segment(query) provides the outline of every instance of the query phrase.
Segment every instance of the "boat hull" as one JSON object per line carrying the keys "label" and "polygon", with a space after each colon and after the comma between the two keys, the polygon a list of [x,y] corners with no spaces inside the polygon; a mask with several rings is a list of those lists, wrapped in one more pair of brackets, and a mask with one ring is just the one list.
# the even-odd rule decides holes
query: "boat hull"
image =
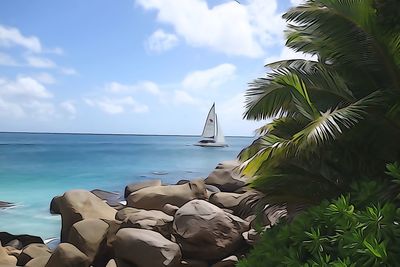
{"label": "boat hull", "polygon": [[196,143],[193,145],[197,146],[206,147],[228,147],[228,145],[227,144],[219,143]]}

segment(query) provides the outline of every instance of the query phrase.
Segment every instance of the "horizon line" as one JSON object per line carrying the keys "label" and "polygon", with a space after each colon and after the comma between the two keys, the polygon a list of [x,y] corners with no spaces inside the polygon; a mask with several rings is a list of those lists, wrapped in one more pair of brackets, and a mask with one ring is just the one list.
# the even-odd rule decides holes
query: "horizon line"
{"label": "horizon line", "polygon": [[[0,131],[0,134],[5,133],[11,133],[36,134],[54,134],[54,135],[58,134],[63,135],[61,134],[68,135],[111,135],[130,136],[168,136],[189,137],[199,137],[202,135],[186,134],[154,134],[134,133],[102,133],[82,132],[41,132],[21,131]],[[224,137],[233,137],[246,138],[250,138],[255,137],[255,135],[253,136],[239,135],[227,135]]]}

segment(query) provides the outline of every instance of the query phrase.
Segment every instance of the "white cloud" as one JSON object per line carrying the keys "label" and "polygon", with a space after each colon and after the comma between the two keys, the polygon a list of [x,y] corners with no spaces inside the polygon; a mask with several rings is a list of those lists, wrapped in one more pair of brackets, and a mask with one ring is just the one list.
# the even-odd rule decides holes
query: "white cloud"
{"label": "white cloud", "polygon": [[5,53],[0,52],[0,65],[7,66],[17,66],[19,65],[14,58],[9,55]]}
{"label": "white cloud", "polygon": [[33,75],[36,80],[44,84],[54,84],[56,81],[54,77],[51,74],[44,72],[43,73],[39,73],[35,75]]}
{"label": "white cloud", "polygon": [[309,54],[306,54],[294,51],[294,50],[287,47],[284,47],[281,51],[279,55],[269,57],[264,60],[265,64],[267,64],[282,60],[297,59],[313,60],[316,61],[317,59],[317,57]]}
{"label": "white cloud", "polygon": [[21,98],[36,99],[42,99],[51,98],[52,94],[39,82],[33,78],[29,77],[17,77],[16,81],[0,80],[0,96],[17,97]]}
{"label": "white cloud", "polygon": [[52,68],[56,67],[56,64],[54,62],[47,58],[32,56],[27,56],[26,59],[29,66],[37,68]]}
{"label": "white cloud", "polygon": [[60,70],[62,74],[67,75],[77,75],[78,73],[75,69],[71,68],[64,68],[66,67],[60,69]]}
{"label": "white cloud", "polygon": [[306,1],[304,0],[290,0],[290,1],[293,6],[297,6],[304,3]]}
{"label": "white cloud", "polygon": [[174,34],[167,33],[160,29],[159,29],[153,33],[148,39],[147,44],[149,50],[157,52],[162,52],[170,49],[174,47],[178,44],[178,39],[176,35]]}
{"label": "white cloud", "polygon": [[219,52],[231,55],[239,55],[253,57],[261,57],[264,53],[264,46],[273,44],[279,42],[282,38],[282,33],[285,23],[280,17],[277,11],[277,0],[249,0],[247,4],[239,4],[234,1],[230,1],[211,7],[210,8],[205,0],[138,0],[135,2],[147,10],[157,10],[157,21],[173,26],[176,34],[181,37],[190,45],[197,47],[207,47]]}
{"label": "white cloud", "polygon": [[56,48],[47,49],[43,52],[51,54],[62,55],[64,54],[64,50],[63,49],[59,47],[54,47]]}
{"label": "white cloud", "polygon": [[255,121],[243,120],[243,115],[245,111],[245,97],[244,93],[239,93],[230,98],[225,100],[221,102],[216,106],[219,117],[222,121],[222,126],[225,131],[231,134],[241,135],[245,133],[249,135],[253,135],[255,130],[264,125],[269,121]]}
{"label": "white cloud", "polygon": [[60,102],[60,107],[68,114],[70,119],[72,119],[76,117],[77,111],[75,106],[73,102],[71,101],[65,101],[61,103]]}
{"label": "white cloud", "polygon": [[199,102],[199,101],[193,97],[187,92],[182,90],[175,90],[174,93],[173,100],[175,104],[191,104],[191,105],[200,103]]}
{"label": "white cloud", "polygon": [[13,27],[9,27],[2,25],[0,25],[0,46],[7,47],[11,47],[16,45],[21,46],[29,50],[30,51],[38,53],[42,51],[42,47],[40,41],[37,37],[33,36],[26,36],[22,35],[18,29]]}
{"label": "white cloud", "polygon": [[149,110],[148,106],[137,102],[132,96],[126,96],[128,97],[116,98],[104,97],[96,99],[90,99],[86,98],[85,100],[86,104],[92,107],[96,107],[106,113],[114,115],[116,114],[120,114],[125,112],[142,113],[148,112]]}
{"label": "white cloud", "polygon": [[190,90],[209,89],[216,88],[224,83],[233,79],[235,75],[236,67],[231,64],[222,64],[215,67],[205,70],[200,70],[192,72],[187,75],[182,82],[183,88]]}
{"label": "white cloud", "polygon": [[47,90],[43,84],[31,77],[24,77],[20,76],[14,80],[0,79],[0,116],[18,118],[25,117],[29,117],[37,119],[47,119],[55,115],[56,111],[53,103],[49,101],[53,95]]}
{"label": "white cloud", "polygon": [[127,93],[146,92],[156,96],[160,96],[162,93],[157,84],[153,82],[149,81],[144,81],[131,85],[123,84],[114,81],[105,85],[105,91],[112,93],[119,93],[123,94]]}

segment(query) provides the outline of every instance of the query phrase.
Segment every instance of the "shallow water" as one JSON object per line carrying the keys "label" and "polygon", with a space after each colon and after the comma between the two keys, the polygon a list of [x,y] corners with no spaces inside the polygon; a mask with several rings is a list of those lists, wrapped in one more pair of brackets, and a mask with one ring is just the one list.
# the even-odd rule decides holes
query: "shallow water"
{"label": "shallow water", "polygon": [[126,184],[153,178],[160,178],[166,183],[173,183],[180,179],[202,177],[206,176],[219,162],[234,159],[241,149],[251,143],[252,138],[236,137],[226,137],[227,142],[230,146],[226,148],[204,148],[191,145],[197,141],[199,137],[187,136],[155,136],[50,134],[4,133],[0,133],[0,201],[12,202],[18,204],[14,208],[0,210],[0,231],[7,231],[14,234],[29,234],[38,235],[44,238],[58,237],[60,230],[60,216],[49,214],[49,204],[53,196],[61,194],[70,189],[82,188],[91,190],[97,188],[113,191],[123,191]]}

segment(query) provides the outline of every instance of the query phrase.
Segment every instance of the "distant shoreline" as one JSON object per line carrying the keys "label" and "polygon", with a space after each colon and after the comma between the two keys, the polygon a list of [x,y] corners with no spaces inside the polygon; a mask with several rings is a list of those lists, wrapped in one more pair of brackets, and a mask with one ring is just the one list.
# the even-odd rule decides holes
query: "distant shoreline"
{"label": "distant shoreline", "polygon": [[[146,134],[124,133],[95,133],[73,132],[35,132],[15,131],[0,131],[0,134],[31,134],[33,135],[38,134],[59,135],[90,135],[111,136],[167,136],[186,137],[200,137],[200,135],[182,134]],[[231,135],[226,135],[225,137],[246,138],[254,138],[254,136]]]}

